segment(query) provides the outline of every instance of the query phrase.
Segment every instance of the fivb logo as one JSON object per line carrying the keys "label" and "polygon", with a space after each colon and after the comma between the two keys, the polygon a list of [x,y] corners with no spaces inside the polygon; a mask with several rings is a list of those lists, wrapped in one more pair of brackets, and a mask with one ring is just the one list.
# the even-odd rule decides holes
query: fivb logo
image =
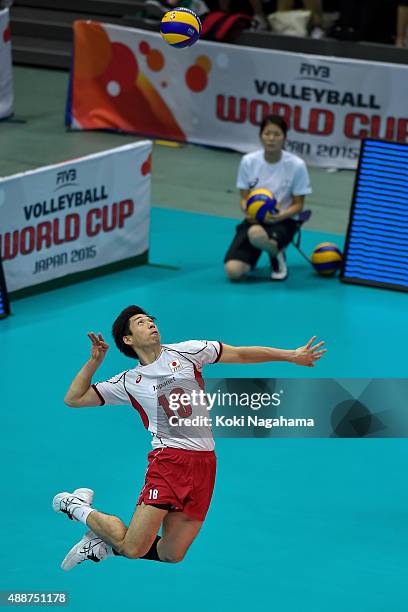
{"label": "fivb logo", "polygon": [[328,66],[316,65],[309,63],[303,62],[300,66],[300,75],[307,79],[316,80],[326,80],[330,79],[331,74],[331,70]]}
{"label": "fivb logo", "polygon": [[77,179],[77,171],[75,168],[71,168],[71,169],[59,171],[56,176],[56,190],[69,186],[73,185],[77,185],[76,181]]}

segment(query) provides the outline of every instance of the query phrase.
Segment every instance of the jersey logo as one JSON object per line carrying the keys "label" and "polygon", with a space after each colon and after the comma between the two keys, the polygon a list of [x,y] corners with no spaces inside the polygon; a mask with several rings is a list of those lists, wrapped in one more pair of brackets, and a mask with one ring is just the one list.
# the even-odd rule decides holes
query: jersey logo
{"label": "jersey logo", "polygon": [[176,372],[180,370],[182,367],[178,359],[174,359],[174,360],[168,363],[168,365],[170,369],[172,372]]}
{"label": "jersey logo", "polygon": [[258,183],[259,182],[259,178],[254,179],[256,180],[250,182],[248,187],[250,191],[254,189]]}
{"label": "jersey logo", "polygon": [[140,374],[136,377],[135,382],[136,384],[140,383],[141,379],[142,379],[142,375]]}

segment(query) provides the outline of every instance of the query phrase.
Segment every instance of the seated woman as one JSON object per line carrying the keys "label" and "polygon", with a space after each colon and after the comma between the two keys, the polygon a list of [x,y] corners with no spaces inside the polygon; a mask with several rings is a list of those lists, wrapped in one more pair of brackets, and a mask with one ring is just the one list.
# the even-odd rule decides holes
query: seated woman
{"label": "seated woman", "polygon": [[[288,128],[284,119],[276,115],[269,115],[264,118],[260,127],[260,138],[264,148],[244,155],[241,161],[238,174],[237,186],[240,190],[240,207],[246,218],[236,227],[236,234],[225,257],[225,271],[228,278],[233,281],[241,280],[256,264],[263,250],[269,254],[272,267],[272,280],[284,280],[287,276],[287,268],[283,250],[291,241],[297,228],[296,217],[304,205],[305,196],[311,193],[310,180],[305,162],[297,156],[284,150],[284,146]],[[263,188],[270,190],[277,200],[279,212],[270,219],[261,223],[248,217],[246,213],[246,201],[251,190]]]}

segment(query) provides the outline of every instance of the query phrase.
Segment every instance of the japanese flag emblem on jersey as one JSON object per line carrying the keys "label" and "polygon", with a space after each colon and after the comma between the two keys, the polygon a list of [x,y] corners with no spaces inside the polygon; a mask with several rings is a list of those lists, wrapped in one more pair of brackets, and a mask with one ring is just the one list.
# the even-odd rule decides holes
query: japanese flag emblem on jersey
{"label": "japanese flag emblem on jersey", "polygon": [[172,372],[176,372],[180,370],[182,366],[181,365],[178,359],[174,359],[174,360],[168,363],[169,367]]}

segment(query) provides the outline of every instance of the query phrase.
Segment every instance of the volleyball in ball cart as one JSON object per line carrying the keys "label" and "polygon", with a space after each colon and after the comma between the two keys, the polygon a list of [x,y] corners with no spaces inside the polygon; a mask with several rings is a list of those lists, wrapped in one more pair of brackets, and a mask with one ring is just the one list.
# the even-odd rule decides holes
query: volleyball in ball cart
{"label": "volleyball in ball cart", "polygon": [[318,274],[324,276],[334,276],[340,268],[342,261],[342,253],[335,243],[325,242],[317,245],[312,254],[311,259],[311,263]]}
{"label": "volleyball in ball cart", "polygon": [[261,188],[262,189],[257,189],[250,192],[246,204],[246,210],[249,217],[258,221],[258,222],[262,222],[271,218],[278,212],[277,205],[277,200],[269,190]]}
{"label": "volleyball in ball cart", "polygon": [[185,8],[176,8],[166,12],[162,19],[160,27],[160,33],[165,42],[173,47],[180,48],[184,48],[192,45],[199,39],[201,32],[201,23],[199,18],[192,10]]}

